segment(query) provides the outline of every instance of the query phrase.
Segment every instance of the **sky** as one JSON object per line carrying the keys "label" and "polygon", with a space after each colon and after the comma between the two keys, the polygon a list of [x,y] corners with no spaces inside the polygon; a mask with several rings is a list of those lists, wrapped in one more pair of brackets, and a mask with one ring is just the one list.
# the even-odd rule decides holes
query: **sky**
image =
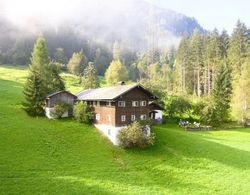
{"label": "sky", "polygon": [[[146,0],[161,7],[171,9],[184,14],[188,16],[195,17],[198,21],[205,29],[209,30],[213,30],[215,27],[220,30],[225,29],[230,33],[231,33],[238,19],[242,20],[250,28],[250,0],[194,0]],[[60,15],[63,17],[65,12],[67,12],[69,7],[76,6],[85,0],[0,0],[0,13],[8,17],[17,22],[22,22],[24,18],[27,18],[42,11],[47,10],[42,14],[47,14],[51,16],[51,21],[58,19],[60,17],[52,17]]]}
{"label": "sky", "polygon": [[225,29],[230,33],[231,33],[235,25],[237,20],[239,19],[247,25],[247,27],[250,27],[250,0],[147,0],[153,3],[160,6],[171,9],[184,14],[188,16],[195,17],[198,21],[205,29],[209,30],[213,30],[215,27],[220,30]]}

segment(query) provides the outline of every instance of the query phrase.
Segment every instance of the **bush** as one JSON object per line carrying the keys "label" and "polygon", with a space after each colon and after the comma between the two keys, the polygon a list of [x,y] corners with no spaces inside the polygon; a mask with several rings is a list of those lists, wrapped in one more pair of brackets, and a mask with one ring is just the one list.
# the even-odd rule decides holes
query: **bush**
{"label": "bush", "polygon": [[64,102],[56,102],[53,110],[51,113],[54,118],[61,118],[65,112],[69,110],[71,106],[68,104]]}
{"label": "bush", "polygon": [[131,123],[133,124],[128,125],[128,127],[121,129],[121,130],[118,135],[119,143],[120,146],[124,148],[138,147],[143,148],[154,144],[155,140],[155,136],[152,132],[150,135],[147,135],[146,128],[143,128],[140,124],[140,123],[136,121],[137,122]]}
{"label": "bush", "polygon": [[167,114],[169,118],[180,117],[184,115],[188,115],[188,116],[192,115],[190,113],[192,109],[192,105],[188,99],[186,98],[171,94],[165,94],[162,99],[166,113]]}
{"label": "bush", "polygon": [[74,106],[73,113],[74,117],[78,122],[83,123],[90,124],[92,122],[93,118],[93,113],[90,108],[87,104],[88,103],[84,102],[81,101],[77,103]]}

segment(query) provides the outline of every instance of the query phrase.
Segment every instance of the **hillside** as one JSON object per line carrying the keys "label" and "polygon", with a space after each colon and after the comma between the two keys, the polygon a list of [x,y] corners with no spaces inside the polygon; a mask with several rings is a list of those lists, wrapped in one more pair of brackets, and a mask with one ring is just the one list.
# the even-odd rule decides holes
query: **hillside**
{"label": "hillside", "polygon": [[[185,132],[174,124],[169,123],[162,125],[154,126],[153,130],[157,136],[157,142],[155,146],[144,150],[136,149],[124,150],[114,146],[92,126],[80,124],[70,119],[58,120],[49,120],[45,118],[32,118],[27,116],[21,107],[23,82],[27,72],[25,68],[6,66],[0,66],[0,176],[0,192],[12,194],[101,194],[222,194],[248,194],[250,190],[249,182],[250,178],[250,129],[246,128],[227,131],[225,130],[205,132]],[[77,88],[67,85],[68,89],[74,92],[78,90]],[[68,74],[65,78],[67,83],[69,78],[73,80]]]}

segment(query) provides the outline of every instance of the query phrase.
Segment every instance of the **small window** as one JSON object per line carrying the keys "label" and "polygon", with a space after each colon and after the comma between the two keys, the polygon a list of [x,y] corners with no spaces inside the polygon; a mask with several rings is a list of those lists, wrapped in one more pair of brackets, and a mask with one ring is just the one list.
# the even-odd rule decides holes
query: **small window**
{"label": "small window", "polygon": [[100,119],[100,114],[96,114],[96,120],[99,121]]}
{"label": "small window", "polygon": [[110,106],[108,107],[112,106],[112,102],[111,101],[107,101],[106,104],[106,106]]}
{"label": "small window", "polygon": [[121,120],[122,122],[126,121],[126,115],[121,115]]}
{"label": "small window", "polygon": [[131,115],[131,121],[135,121],[136,118],[135,115]]}
{"label": "small window", "polygon": [[108,129],[108,135],[112,136],[111,135],[111,129]]}
{"label": "small window", "polygon": [[118,107],[125,107],[125,101],[118,101]]}
{"label": "small window", "polygon": [[106,116],[108,117],[108,121],[111,122],[112,120],[112,119],[111,115]]}
{"label": "small window", "polygon": [[144,114],[140,116],[141,121],[142,120],[145,120],[146,119],[146,115]]}
{"label": "small window", "polygon": [[140,106],[146,106],[146,101],[141,101],[140,104]]}
{"label": "small window", "polygon": [[138,107],[139,104],[138,101],[132,101],[132,107]]}

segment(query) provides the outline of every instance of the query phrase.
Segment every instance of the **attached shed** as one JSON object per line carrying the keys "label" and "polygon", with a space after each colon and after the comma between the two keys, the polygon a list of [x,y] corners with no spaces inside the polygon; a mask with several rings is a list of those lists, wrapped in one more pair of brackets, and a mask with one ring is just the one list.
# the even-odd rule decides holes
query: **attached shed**
{"label": "attached shed", "polygon": [[153,122],[156,123],[160,124],[162,123],[163,115],[163,111],[164,109],[160,106],[154,102],[151,102],[149,103],[150,111],[149,115]]}
{"label": "attached shed", "polygon": [[[49,118],[51,119],[54,118],[53,114],[54,107],[58,102],[62,102],[66,103],[71,106],[73,107],[73,105],[77,97],[71,93],[67,91],[59,91],[54,93],[47,95],[46,97],[45,102],[45,115]],[[72,108],[70,108],[61,116],[63,117],[67,117],[72,116]]]}

